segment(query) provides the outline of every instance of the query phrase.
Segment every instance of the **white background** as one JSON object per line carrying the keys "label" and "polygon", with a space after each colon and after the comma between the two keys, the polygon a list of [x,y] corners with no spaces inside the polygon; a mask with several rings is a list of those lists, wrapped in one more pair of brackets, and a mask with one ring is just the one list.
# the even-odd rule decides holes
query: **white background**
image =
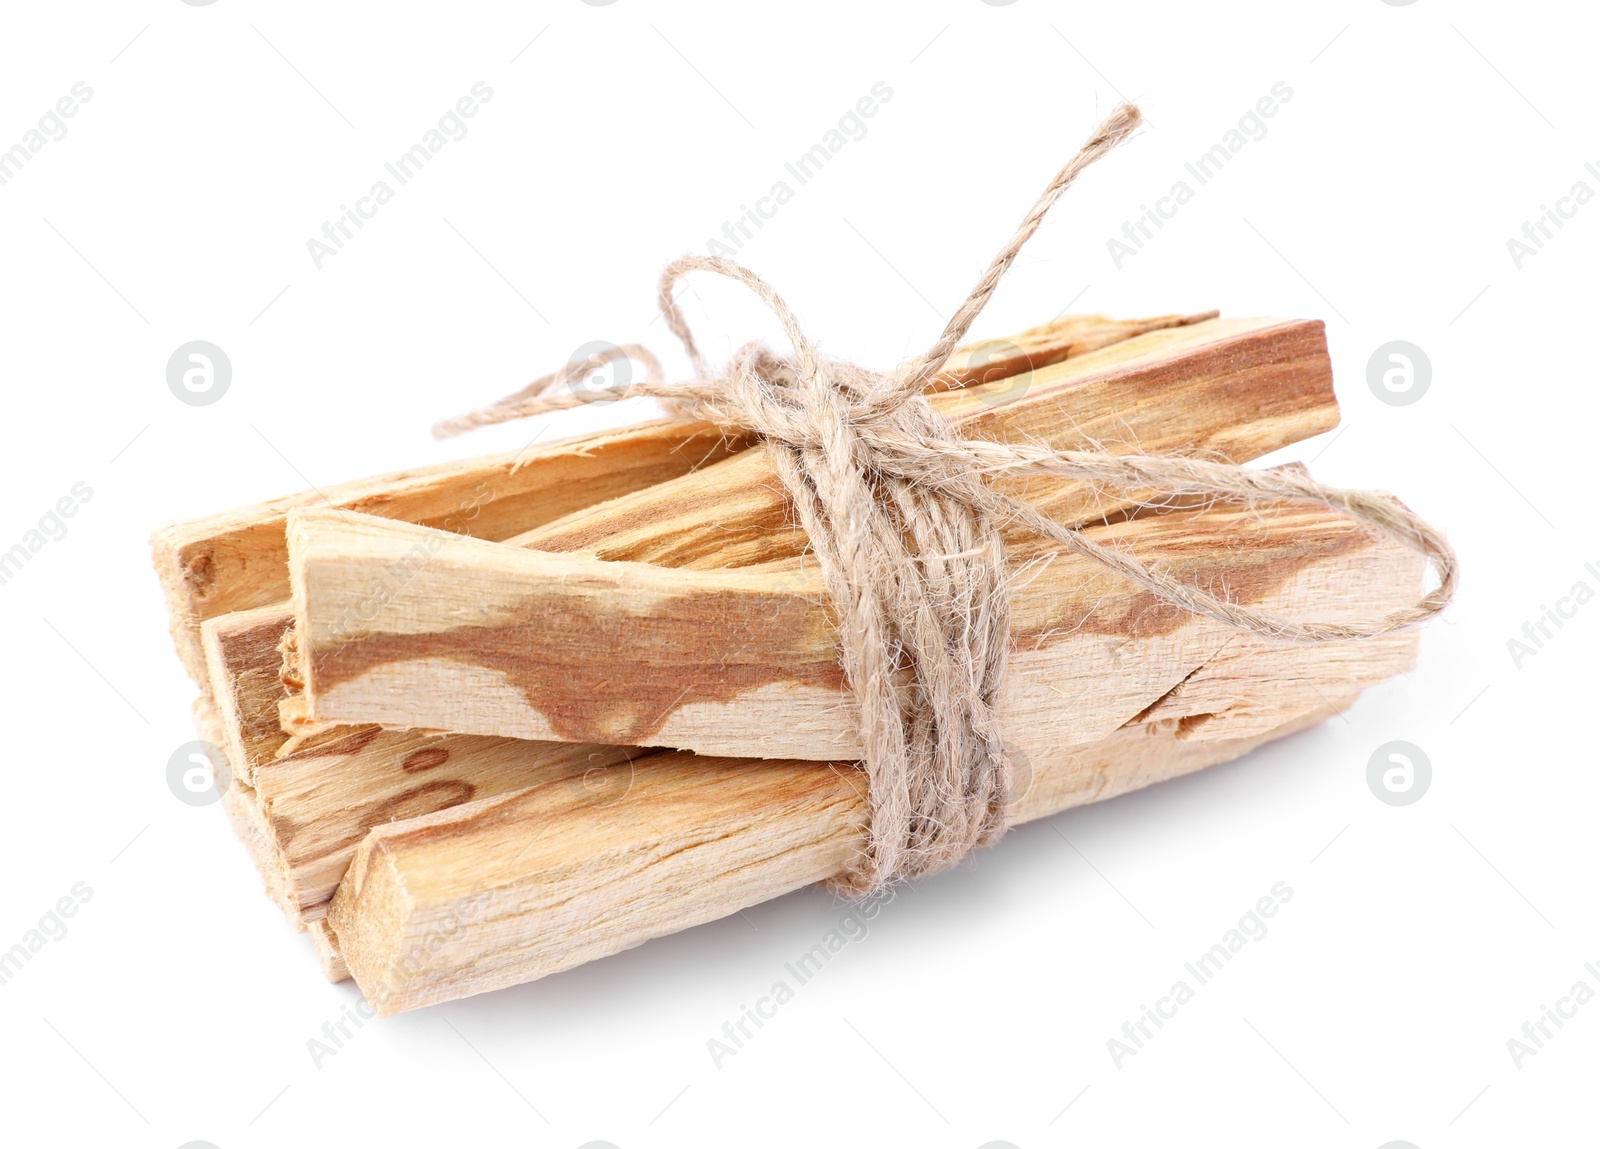
{"label": "white background", "polygon": [[[1592,1002],[1518,1069],[1505,1043],[1600,961],[1592,717],[1600,605],[1589,605],[1518,670],[1506,642],[1600,563],[1591,471],[1599,405],[1592,348],[1600,205],[1588,205],[1518,270],[1505,243],[1581,178],[1600,192],[1593,49],[1600,23],[1587,5],[1459,3],[856,4],[482,3],[450,6],[132,0],[69,5],[7,4],[0,32],[0,149],[14,144],[79,80],[94,96],[0,192],[0,308],[6,404],[0,550],[80,481],[94,492],[59,538],[0,589],[8,740],[0,950],[80,881],[94,897],[0,992],[0,1140],[17,1144],[244,1147],[287,1144],[1016,1145],[1496,1146],[1592,1143],[1600,1006]],[[1200,776],[1025,827],[952,874],[915,886],[720,1070],[705,1043],[838,920],[843,907],[816,889],[536,984],[370,1024],[318,1069],[306,1046],[357,994],[321,980],[307,944],[264,898],[219,809],[180,805],[164,781],[168,754],[195,734],[145,542],[153,524],[389,469],[522,444],[529,424],[436,445],[430,423],[500,396],[592,340],[667,342],[652,300],[658,267],[716,234],[880,80],[893,99],[743,250],[829,352],[884,366],[925,347],[1045,181],[1123,94],[1141,102],[1151,125],[1071,191],[1006,282],[976,334],[1003,335],[1070,309],[1128,316],[1203,309],[1325,318],[1345,423],[1291,452],[1329,482],[1388,488],[1447,530],[1466,567],[1457,605],[1424,635],[1416,672],[1368,693],[1347,716]],[[1105,1044],[1279,880],[1295,891],[1270,928],[1120,1069]],[[480,79],[495,95],[431,164],[319,271],[305,244]],[[1105,244],[1280,80],[1294,95],[1254,141],[1119,270]],[[195,338],[223,346],[235,372],[215,406],[181,405],[163,378],[172,349]],[[1366,788],[1367,757],[1392,738],[1424,748],[1435,776],[1422,801],[1393,809]],[[1365,382],[1368,356],[1393,338],[1425,349],[1434,382],[1412,406],[1380,403]],[[687,306],[713,355],[773,328],[732,293],[701,281]],[[559,434],[644,414],[627,403],[565,419]]]}

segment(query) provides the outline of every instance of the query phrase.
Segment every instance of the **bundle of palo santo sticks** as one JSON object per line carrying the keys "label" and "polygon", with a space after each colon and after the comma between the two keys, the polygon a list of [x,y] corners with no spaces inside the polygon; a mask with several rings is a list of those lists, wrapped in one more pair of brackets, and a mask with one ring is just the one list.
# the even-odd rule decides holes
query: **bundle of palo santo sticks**
{"label": "bundle of palo santo sticks", "polygon": [[[274,900],[312,940],[329,978],[354,977],[376,1010],[386,1014],[538,978],[839,875],[859,852],[868,826],[858,742],[827,594],[763,449],[717,426],[663,421],[523,451],[363,480],[157,530],[152,544],[181,660],[202,690],[195,712],[201,736],[223,749],[234,776],[222,802]],[[1178,609],[1123,578],[1020,532],[1009,537],[1013,652],[1000,710],[1013,769],[1010,821],[1028,821],[1231,759],[1346,708],[1362,689],[1412,667],[1416,632],[1313,645],[1271,641]],[[1218,318],[1214,314],[1127,321],[1077,316],[954,355],[929,402],[967,437],[1245,462],[1336,426],[1337,412],[1320,322]],[[1057,522],[1235,602],[1321,619],[1364,618],[1414,602],[1423,583],[1423,557],[1320,507],[1256,509],[1113,496],[1079,479],[1000,480]]]}

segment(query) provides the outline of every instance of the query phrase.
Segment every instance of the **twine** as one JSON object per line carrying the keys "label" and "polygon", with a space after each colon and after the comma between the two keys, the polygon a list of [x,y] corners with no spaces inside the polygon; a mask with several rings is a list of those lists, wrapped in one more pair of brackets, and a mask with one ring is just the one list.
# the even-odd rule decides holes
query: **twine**
{"label": "twine", "polygon": [[[724,259],[688,254],[665,267],[658,290],[662,313],[693,364],[694,378],[668,385],[651,353],[633,344],[568,365],[480,412],[438,425],[438,436],[614,397],[573,385],[592,369],[625,356],[647,367],[629,393],[655,397],[673,414],[758,434],[815,553],[838,620],[842,667],[858,707],[870,817],[868,846],[841,884],[859,894],[949,867],[1005,829],[1011,770],[996,711],[1009,648],[1009,591],[1000,524],[1017,524],[1146,588],[1162,600],[1240,630],[1281,640],[1323,642],[1370,638],[1417,624],[1441,611],[1454,593],[1456,557],[1439,531],[1380,493],[1336,489],[1296,475],[1175,456],[1116,455],[965,438],[935,411],[924,395],[1050,207],[1084,169],[1127,137],[1141,121],[1137,108],[1126,104],[1115,111],[1055,177],[925,355],[886,374],[820,355],[778,293],[746,268]],[[1093,541],[990,485],[992,479],[1040,473],[1081,480],[1134,497],[1151,490],[1236,504],[1285,499],[1320,504],[1393,538],[1432,560],[1439,584],[1414,604],[1377,618],[1342,622],[1296,620],[1222,599]],[[786,357],[757,342],[740,347],[719,374],[708,367],[672,294],[676,282],[690,271],[711,271],[745,285],[775,313],[794,352]]]}

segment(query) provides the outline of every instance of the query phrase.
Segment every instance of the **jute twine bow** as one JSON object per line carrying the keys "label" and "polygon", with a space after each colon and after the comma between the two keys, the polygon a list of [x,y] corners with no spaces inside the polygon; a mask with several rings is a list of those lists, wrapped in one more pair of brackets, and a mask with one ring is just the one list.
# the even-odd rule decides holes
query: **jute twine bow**
{"label": "jute twine bow", "polygon": [[[886,374],[820,355],[777,292],[747,269],[724,259],[688,254],[665,267],[658,291],[663,315],[693,364],[694,379],[668,385],[649,351],[631,344],[567,366],[484,410],[438,426],[438,436],[614,397],[574,385],[603,362],[626,356],[647,366],[647,377],[628,392],[658,398],[675,415],[758,433],[816,555],[838,620],[842,667],[857,702],[871,817],[869,844],[843,885],[859,894],[950,866],[1005,828],[1011,771],[997,712],[1009,645],[1009,592],[1000,525],[1017,524],[1146,588],[1162,600],[1235,628],[1280,640],[1323,642],[1368,638],[1418,624],[1443,609],[1453,594],[1457,562],[1443,536],[1416,515],[1377,493],[1332,488],[1295,475],[1175,456],[1120,455],[964,438],[923,396],[1046,213],[1081,171],[1126,138],[1141,121],[1137,108],[1126,104],[1115,111],[1055,177],[925,355]],[[1041,473],[1082,480],[1141,501],[1151,490],[1236,504],[1291,500],[1325,505],[1431,558],[1439,584],[1414,604],[1378,618],[1349,622],[1301,621],[1227,601],[1099,544],[990,485],[992,479]],[[741,282],[773,310],[794,351],[786,357],[757,342],[741,347],[719,374],[706,365],[672,293],[678,278],[704,269]]]}

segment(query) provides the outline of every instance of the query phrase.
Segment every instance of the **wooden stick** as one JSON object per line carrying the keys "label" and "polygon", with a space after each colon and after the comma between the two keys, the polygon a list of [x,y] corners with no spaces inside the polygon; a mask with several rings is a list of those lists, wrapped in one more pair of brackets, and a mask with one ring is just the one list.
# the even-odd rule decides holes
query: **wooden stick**
{"label": "wooden stick", "polygon": [[[199,624],[219,615],[268,605],[288,597],[283,529],[290,508],[325,504],[424,524],[499,541],[587,506],[659,483],[743,450],[749,440],[705,425],[659,422],[576,438],[512,454],[489,456],[394,473],[299,494],[157,529],[152,538],[153,559],[169,606],[172,634],[185,668],[204,689],[208,678]],[[1201,321],[1216,313],[1194,316],[1172,315],[1126,321],[1097,316],[1071,316],[1015,336],[960,349],[938,383],[941,387],[994,378],[1103,348],[1138,334]]]}
{"label": "wooden stick", "polygon": [[234,612],[205,620],[201,625],[201,641],[206,660],[210,695],[215,702],[223,744],[239,780],[254,786],[257,767],[273,760],[287,742],[279,720],[279,703],[286,693],[281,671],[283,659],[280,648],[293,617],[274,606]]}
{"label": "wooden stick", "polygon": [[[842,679],[831,612],[815,568],[695,571],[520,550],[382,520],[312,510],[293,513],[289,532],[299,645],[309,707],[320,719],[526,738],[668,746],[731,757],[850,759],[860,755],[854,703]],[[1129,700],[1173,685],[1234,634],[1225,625],[1187,613],[1077,555],[1042,560],[1047,545],[1035,541],[1011,548],[1013,652],[999,709],[1005,737],[1031,755],[1102,738],[1130,716]],[[1330,619],[1370,617],[1376,600],[1409,602],[1421,584],[1422,558],[1323,508],[1287,509],[1263,518],[1253,509],[1221,508],[1144,517],[1086,529],[1086,536],[1199,585],[1225,587],[1236,601]]]}
{"label": "wooden stick", "polygon": [[[1138,447],[1247,460],[1333,426],[1338,420],[1321,323],[1271,320],[1207,320],[1135,336],[1014,380],[936,396],[933,401],[966,431],[997,436],[1025,436],[1068,448],[1098,441],[1121,451]],[[804,539],[787,521],[782,493],[762,451],[750,451],[682,477],[596,506],[509,540],[517,545],[700,568],[739,566],[795,555]],[[1130,498],[1113,498],[1082,482],[1038,478],[1016,486],[1039,506],[1065,523],[1076,524],[1128,506]],[[300,699],[291,712],[293,725],[313,729],[338,719],[315,711],[315,697]]]}
{"label": "wooden stick", "polygon": [[[1214,319],[1137,336],[1025,375],[933,397],[934,406],[966,434],[1000,440],[1045,442],[1060,450],[1099,446],[1115,453],[1176,453],[1244,462],[1337,426],[1338,415],[1322,323],[1265,319]],[[578,511],[508,540],[518,545],[553,551],[589,551],[598,557],[702,568],[745,566],[801,554],[808,541],[789,516],[785,495],[763,452],[748,451],[683,477]],[[1131,498],[1115,497],[1080,481],[1041,476],[1004,484],[1064,524],[1091,521],[1134,505]]]}
{"label": "wooden stick", "polygon": [[[856,773],[789,762],[726,761],[673,753],[631,764],[624,799],[597,808],[544,786],[374,830],[360,848],[328,914],[353,973],[379,1012],[390,1013],[539,977],[716,917],[843,871],[863,846],[866,814]],[[1286,646],[1230,631],[1143,683],[1096,684],[1122,703],[1121,721],[1085,746],[1063,716],[1054,740],[1012,747],[1023,766],[1014,818],[1020,821],[1109,796],[1230,758],[1344,708],[1359,688],[1410,668],[1417,636],[1408,632],[1356,643]],[[1312,601],[1322,608],[1381,609],[1411,600],[1422,575],[1421,558],[1360,533],[1328,514],[1330,534],[1306,522],[1283,530],[1288,539],[1322,538],[1326,553],[1320,561],[1297,563],[1267,597],[1275,609]],[[1095,594],[1078,628],[1138,663],[1148,657],[1139,637],[1166,624],[1112,594]],[[1211,509],[1156,517],[1170,537],[1208,521],[1217,536],[1239,538],[1243,524],[1228,513]],[[1094,709],[1099,699],[1074,683],[1053,701],[1057,710]],[[1240,558],[1256,548],[1243,540]]]}
{"label": "wooden stick", "polygon": [[1186,326],[1218,317],[1215,310],[1186,316],[1170,315],[1134,320],[1116,320],[1098,315],[1065,317],[1008,337],[977,342],[958,348],[936,378],[930,390],[944,390],[986,383],[1041,369],[1151,331]]}
{"label": "wooden stick", "polygon": [[[200,646],[206,666],[202,686],[217,684],[219,707],[244,779],[250,782],[256,763],[282,750],[277,711],[282,699],[275,647],[290,623],[287,604],[244,610],[238,605],[265,597],[287,597],[286,554],[281,546],[285,506],[311,503],[317,491],[157,531],[157,565],[173,603],[173,633],[187,635],[200,617]],[[710,447],[689,430],[682,450],[664,451],[679,433],[658,423],[623,434],[612,432],[558,444],[517,457],[515,488],[497,503],[495,516],[485,519],[477,507],[493,494],[488,477],[504,472],[507,456],[348,484],[327,493],[334,505],[437,526],[477,537],[502,538],[588,501],[605,501],[675,464],[680,472],[693,466],[695,449],[709,465],[735,445],[734,439]],[[1122,321],[1099,316],[1068,317],[1007,339],[959,349],[939,384],[975,382],[1089,353],[1146,333],[1213,319],[1209,314]],[[622,473],[594,483],[589,473],[596,462],[620,464]],[[441,519],[443,500],[468,488],[473,499]],[[178,567],[206,572],[205,588],[197,587],[197,577],[177,577]],[[559,489],[560,500],[534,498]],[[232,603],[229,614],[204,615]],[[557,541],[544,549],[564,549]]]}
{"label": "wooden stick", "polygon": [[159,527],[152,536],[153,559],[168,603],[173,638],[185,667],[202,687],[208,680],[199,624],[220,614],[268,605],[288,597],[284,527],[291,508],[323,504],[423,523],[482,538],[500,540],[599,500],[615,497],[688,472],[698,465],[725,457],[746,445],[742,439],[706,425],[659,422],[526,450],[415,469],[301,493],[201,519]]}
{"label": "wooden stick", "polygon": [[255,791],[261,833],[280,870],[282,897],[292,908],[290,916],[306,924],[319,920],[368,829],[536,784],[564,784],[579,794],[595,772],[645,754],[637,748],[466,736],[443,737],[383,730],[369,726],[326,739],[259,766]]}
{"label": "wooden stick", "polygon": [[[388,1014],[532,980],[716,918],[845,871],[865,843],[864,781],[857,770],[798,762],[710,760],[672,753],[632,764],[624,799],[603,805],[576,802],[558,787],[536,788],[374,830],[362,845],[328,915],[352,973],[377,1012]],[[1355,694],[1348,685],[1324,699],[1279,704],[1262,682],[1294,681],[1311,646],[1262,651],[1251,640],[1225,648],[1166,695],[1135,700],[1144,710],[1093,746],[1059,747],[1027,763],[1012,821],[1022,822],[1200,769],[1322,720],[1347,706]],[[1368,667],[1373,674],[1396,674],[1410,666],[1414,645],[1384,642]],[[1228,700],[1222,710],[1206,710],[1218,697]],[[1376,560],[1360,564],[1383,577]]]}
{"label": "wooden stick", "polygon": [[[391,819],[515,789],[539,771],[554,779],[620,758],[625,752],[610,746],[573,746],[499,738],[445,737],[343,726],[304,742],[298,749],[266,754],[249,777],[261,809],[261,831],[277,858],[297,921],[315,921],[322,915],[356,845],[367,828]],[[284,620],[271,612],[243,612],[206,623],[208,651],[216,668],[231,667],[251,651],[276,654],[272,636]],[[1328,669],[1320,679],[1303,678],[1296,686],[1303,692],[1336,693],[1344,682],[1358,680],[1339,661],[1348,648],[1328,647],[1319,652]],[[214,692],[219,700],[241,694],[239,678],[218,680]],[[253,623],[256,615],[278,620],[262,634]],[[284,743],[283,736],[270,728],[264,741]],[[261,707],[263,714],[274,710],[270,697]],[[229,636],[239,636],[239,647],[230,646]]]}
{"label": "wooden stick", "polygon": [[[867,816],[859,773],[796,762],[712,760],[671,753],[631,764],[623,800],[593,806],[545,786],[374,830],[360,848],[328,914],[354,976],[378,1011],[386,1014],[522,982],[612,953],[844,872],[864,846]],[[1363,685],[1411,668],[1416,648],[1414,632],[1345,644],[1287,645],[1236,633],[1227,636],[1170,685],[1127,694],[1128,718],[1090,746],[1060,740],[1040,753],[1019,755],[1013,822],[1025,821],[1225,761],[1344,709]],[[1303,566],[1276,601],[1349,599],[1379,610],[1411,599],[1423,564],[1375,546],[1340,551],[1337,560]],[[1127,612],[1109,603],[1098,608],[1129,623]],[[1396,565],[1407,567],[1410,579],[1395,579]],[[1184,512],[1191,519],[1217,512]]]}
{"label": "wooden stick", "polygon": [[385,731],[376,726],[341,726],[289,740],[278,727],[277,712],[283,685],[265,666],[273,665],[286,616],[269,608],[206,620],[203,632],[219,721],[210,722],[207,737],[225,747],[237,784],[227,807],[263,873],[271,895],[300,929],[320,919],[360,840],[370,827],[546,781],[569,780],[579,788],[586,773],[645,753],[625,747]]}
{"label": "wooden stick", "polygon": [[[203,621],[201,631],[211,690],[221,717],[222,743],[244,788],[235,792],[228,805],[235,821],[248,836],[274,898],[300,929],[319,921],[356,845],[370,826],[526,786],[535,778],[568,779],[640,752],[612,746],[579,746],[498,738],[442,737],[379,731],[376,726],[306,726],[293,738],[286,738],[278,717],[286,696],[280,669],[280,643],[293,618],[285,606],[231,612]],[[1085,353],[1141,333],[1210,318],[1168,316],[1134,322],[1075,316],[990,346],[981,345],[958,352],[947,374],[959,382],[994,378],[996,373]],[[566,448],[526,460],[527,468],[568,466]]]}
{"label": "wooden stick", "polygon": [[[1139,336],[1033,374],[1025,393],[991,404],[983,388],[934,398],[968,431],[1035,436],[1065,447],[1115,435],[1116,446],[1217,453],[1234,460],[1250,458],[1331,426],[1337,418],[1321,324],[1264,320],[1210,321]],[[785,527],[782,495],[760,452],[749,452],[686,477],[599,506],[511,540],[519,544],[561,550],[586,548],[605,557],[640,557],[671,565],[728,567],[793,554],[801,535]],[[1035,480],[1025,492],[1063,521],[1078,522],[1128,501],[1103,499],[1088,483]],[[311,723],[341,720],[315,690],[304,699]],[[494,723],[473,730],[548,738],[548,727]],[[347,626],[332,638],[341,643],[352,637]],[[819,743],[803,753],[834,754]],[[390,710],[383,719],[360,719],[405,723]],[[311,655],[302,643],[302,662]]]}

